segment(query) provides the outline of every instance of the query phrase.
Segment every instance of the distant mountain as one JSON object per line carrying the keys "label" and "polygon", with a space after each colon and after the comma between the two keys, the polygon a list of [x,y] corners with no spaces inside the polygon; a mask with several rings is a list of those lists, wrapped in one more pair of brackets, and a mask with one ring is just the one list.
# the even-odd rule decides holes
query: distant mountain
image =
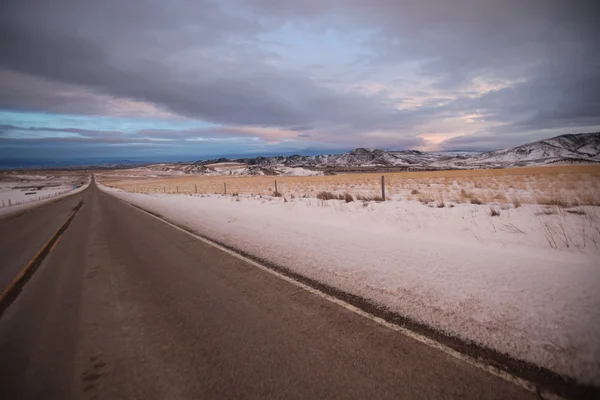
{"label": "distant mountain", "polygon": [[233,162],[254,165],[270,166],[279,165],[291,167],[317,167],[380,166],[416,166],[426,164],[437,160],[444,157],[442,154],[434,153],[425,153],[414,150],[402,151],[389,151],[374,149],[358,148],[348,153],[327,155],[303,156],[299,155],[267,157],[243,158],[231,160],[227,159],[208,160],[198,162],[204,165],[208,165],[225,162]]}
{"label": "distant mountain", "polygon": [[308,175],[333,171],[378,169],[407,170],[465,169],[498,168],[543,165],[561,163],[600,163],[600,133],[584,133],[563,135],[507,149],[489,152],[422,152],[414,150],[398,151],[389,151],[377,149],[359,148],[347,153],[339,154],[304,156],[298,155],[231,159],[223,158],[186,163],[152,164],[142,168],[158,173],[177,174],[232,175]]}
{"label": "distant mountain", "polygon": [[561,162],[571,163],[576,162],[600,162],[600,133],[584,133],[582,134],[567,134],[507,149],[490,152],[479,153],[459,152],[422,152],[413,150],[403,151],[388,151],[375,149],[359,148],[348,153],[332,155],[305,156],[295,155],[287,157],[261,157],[230,160],[225,159],[204,161],[200,163],[207,164],[228,161],[232,161],[252,165],[278,165],[307,167],[364,166],[376,166],[435,167],[497,167],[535,164],[540,165]]}
{"label": "distant mountain", "polygon": [[507,149],[483,153],[474,157],[470,164],[488,164],[529,165],[534,164],[539,165],[564,162],[568,163],[581,162],[600,162],[600,133],[588,133],[584,134],[567,134]]}

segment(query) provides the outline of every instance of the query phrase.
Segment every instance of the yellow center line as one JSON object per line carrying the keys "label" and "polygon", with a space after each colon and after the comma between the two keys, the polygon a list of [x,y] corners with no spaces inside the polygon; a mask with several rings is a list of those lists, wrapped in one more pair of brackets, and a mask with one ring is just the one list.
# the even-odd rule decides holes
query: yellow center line
{"label": "yellow center line", "polygon": [[[62,236],[64,231],[83,204],[83,200],[81,200],[79,204],[76,206],[67,219],[58,229],[46,243],[18,274],[12,281],[4,291],[0,292],[0,318],[6,308],[9,306],[28,279],[27,275],[30,270],[35,267],[36,262],[41,263],[47,254],[52,251]],[[50,246],[55,237],[56,241]]]}
{"label": "yellow center line", "polygon": [[60,235],[52,246],[49,251],[52,252],[62,237],[62,235]]}

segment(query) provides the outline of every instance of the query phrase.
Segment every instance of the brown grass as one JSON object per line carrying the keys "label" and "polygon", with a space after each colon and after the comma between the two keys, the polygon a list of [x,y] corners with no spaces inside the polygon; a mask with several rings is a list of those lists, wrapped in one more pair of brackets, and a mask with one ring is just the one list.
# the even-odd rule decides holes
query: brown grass
{"label": "brown grass", "polygon": [[556,195],[552,196],[541,196],[536,198],[536,200],[537,204],[549,206],[553,206],[565,208],[570,206],[570,203],[563,198],[563,197]]}
{"label": "brown grass", "polygon": [[595,196],[589,193],[584,193],[586,194],[582,194],[578,201],[578,205],[599,206],[600,206],[600,196]]}
{"label": "brown grass", "polygon": [[319,192],[316,197],[321,200],[333,200],[337,199],[337,196],[334,194],[330,192],[322,191],[324,192]]}
{"label": "brown grass", "polygon": [[461,189],[460,193],[460,197],[464,199],[471,199],[469,198],[473,197],[473,193],[465,191],[464,189]]}
{"label": "brown grass", "polygon": [[428,204],[434,201],[434,200],[431,196],[423,194],[420,194],[417,198],[419,202],[420,202],[423,204]]}
{"label": "brown grass", "polygon": [[354,197],[350,194],[346,192],[342,195],[341,196],[340,194],[341,198],[340,200],[344,200],[347,203],[354,202]]}
{"label": "brown grass", "polygon": [[[578,165],[490,170],[409,172],[385,173],[387,193],[395,197],[413,199],[429,204],[442,196],[454,203],[511,203],[517,208],[523,204],[540,204],[552,206],[579,205],[600,205],[600,165]],[[106,184],[133,192],[156,193],[194,193],[203,194],[223,194],[225,182],[229,193],[252,195],[273,196],[275,176],[200,176],[128,177],[123,175],[134,174],[136,170],[102,171],[100,180]],[[359,173],[329,176],[291,177],[277,176],[278,190],[290,197],[315,197],[322,192],[329,192],[341,200],[346,200],[346,194],[360,200],[375,201],[380,192],[381,173]]]}

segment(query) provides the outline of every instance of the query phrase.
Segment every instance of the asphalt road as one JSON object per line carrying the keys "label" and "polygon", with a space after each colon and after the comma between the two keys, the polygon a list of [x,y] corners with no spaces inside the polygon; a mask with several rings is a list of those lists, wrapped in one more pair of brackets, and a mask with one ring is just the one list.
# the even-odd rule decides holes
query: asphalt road
{"label": "asphalt road", "polygon": [[35,256],[38,251],[69,216],[72,210],[82,198],[84,194],[76,194],[40,207],[33,208],[28,211],[5,217],[0,217],[0,292],[5,289],[24,266]]}
{"label": "asphalt road", "polygon": [[[538,397],[479,369],[349,311],[202,242],[98,190],[94,185],[83,193],[84,206],[16,300],[0,318],[0,399],[263,399],[267,398],[312,399],[441,399],[462,398],[485,399],[521,399]],[[2,272],[3,280],[45,240],[78,199],[70,198],[0,222]]]}

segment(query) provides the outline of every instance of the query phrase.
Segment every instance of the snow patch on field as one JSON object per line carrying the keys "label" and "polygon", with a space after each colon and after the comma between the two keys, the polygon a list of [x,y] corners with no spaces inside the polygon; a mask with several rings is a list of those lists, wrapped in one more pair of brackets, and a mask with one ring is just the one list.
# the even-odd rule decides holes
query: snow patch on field
{"label": "snow patch on field", "polygon": [[[108,192],[206,236],[327,284],[371,300],[396,312],[445,332],[590,383],[600,384],[600,252],[593,232],[599,232],[600,207],[581,207],[582,215],[563,212],[547,215],[540,206],[526,205],[516,209],[502,210],[499,217],[490,216],[489,207],[462,203],[453,208],[432,208],[413,201],[399,200],[382,203],[370,203],[248,196],[141,194],[103,187]],[[553,227],[555,247],[551,245],[544,225]],[[568,246],[561,238],[564,233]]]}
{"label": "snow patch on field", "polygon": [[50,187],[40,187],[33,185],[28,185],[25,187],[16,187],[12,184],[0,183],[0,207],[6,207],[18,204],[32,202],[51,197],[64,193],[73,189],[73,185],[61,185]]}
{"label": "snow patch on field", "polygon": [[22,211],[31,207],[42,204],[83,191],[89,186],[89,182],[81,186],[71,182],[63,181],[55,183],[50,183],[39,176],[27,176],[27,178],[35,178],[35,181],[21,182],[0,182],[0,216],[4,216]]}
{"label": "snow patch on field", "polygon": [[304,168],[298,167],[280,167],[276,169],[281,172],[281,175],[288,176],[318,176],[323,175],[323,172],[319,171],[315,171]]}

